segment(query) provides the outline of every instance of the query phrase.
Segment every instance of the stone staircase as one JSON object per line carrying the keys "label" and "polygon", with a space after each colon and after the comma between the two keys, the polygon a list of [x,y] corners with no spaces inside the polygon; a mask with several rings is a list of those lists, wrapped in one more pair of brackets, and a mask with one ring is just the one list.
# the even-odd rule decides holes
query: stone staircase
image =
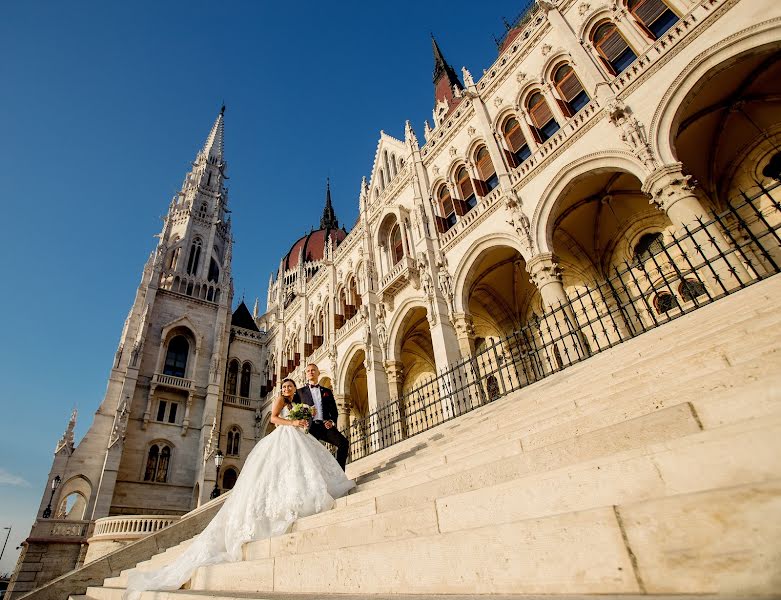
{"label": "stone staircase", "polygon": [[[297,521],[288,535],[245,544],[243,561],[200,568],[183,591],[144,593],[144,599],[321,597],[327,594],[357,594],[361,597],[446,594],[499,595],[553,594],[562,599],[603,594],[615,598],[702,594],[755,597],[781,591],[781,319],[777,300],[781,295],[781,277],[774,277],[676,320],[471,413],[349,465],[348,473],[359,485],[331,511]],[[72,599],[121,600],[129,569]],[[136,565],[145,571],[164,565],[184,549],[186,541]]]}

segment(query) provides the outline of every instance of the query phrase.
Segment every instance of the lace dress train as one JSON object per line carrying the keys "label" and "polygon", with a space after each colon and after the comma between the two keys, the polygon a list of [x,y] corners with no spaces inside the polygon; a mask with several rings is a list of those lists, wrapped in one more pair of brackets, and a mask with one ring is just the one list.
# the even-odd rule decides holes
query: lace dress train
{"label": "lace dress train", "polygon": [[250,453],[236,484],[222,507],[209,524],[173,563],[154,571],[144,572],[131,571],[124,600],[137,600],[143,590],[176,590],[189,579],[198,567],[217,563],[241,560],[243,543],[285,534],[296,519],[331,509],[335,499],[347,493],[356,484],[347,478],[334,458],[316,439],[295,427],[283,426],[277,428],[257,444]]}

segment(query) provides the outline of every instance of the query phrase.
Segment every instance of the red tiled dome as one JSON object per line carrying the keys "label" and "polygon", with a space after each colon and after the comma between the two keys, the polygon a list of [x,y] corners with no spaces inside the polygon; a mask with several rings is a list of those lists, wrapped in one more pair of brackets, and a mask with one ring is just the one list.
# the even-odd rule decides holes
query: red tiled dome
{"label": "red tiled dome", "polygon": [[317,261],[321,260],[324,256],[327,238],[330,237],[335,248],[348,235],[344,229],[319,229],[313,231],[297,240],[292,246],[290,250],[285,257],[284,262],[284,270],[295,269],[298,265],[299,256],[303,247],[303,252],[304,262]]}

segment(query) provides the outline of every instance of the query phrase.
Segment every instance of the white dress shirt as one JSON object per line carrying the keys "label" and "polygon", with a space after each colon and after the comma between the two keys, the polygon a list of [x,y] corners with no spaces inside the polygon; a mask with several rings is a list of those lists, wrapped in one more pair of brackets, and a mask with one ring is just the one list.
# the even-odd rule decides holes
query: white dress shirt
{"label": "white dress shirt", "polygon": [[319,421],[324,421],[325,419],[323,411],[321,392],[320,386],[316,384],[315,388],[310,386],[310,391],[316,411],[315,415],[314,420]]}

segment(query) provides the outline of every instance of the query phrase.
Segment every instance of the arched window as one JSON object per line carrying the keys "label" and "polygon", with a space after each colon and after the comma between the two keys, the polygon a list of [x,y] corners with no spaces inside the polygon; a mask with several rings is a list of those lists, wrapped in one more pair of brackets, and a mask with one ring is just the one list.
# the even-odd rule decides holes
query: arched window
{"label": "arched window", "polygon": [[631,13],[643,30],[653,39],[657,39],[661,36],[673,25],[679,20],[677,15],[669,8],[663,0],[629,0],[627,4]]}
{"label": "arched window", "polygon": [[226,394],[231,395],[236,395],[237,385],[239,366],[239,362],[234,359],[229,363],[226,382]]}
{"label": "arched window", "polygon": [[693,279],[687,279],[680,284],[679,289],[679,293],[684,301],[691,301],[700,296],[706,294],[706,288],[701,282]]}
{"label": "arched window", "polygon": [[167,478],[171,455],[171,448],[167,445],[163,443],[158,443],[151,446],[149,450],[144,476],[144,481],[159,482],[167,482]]}
{"label": "arched window", "polygon": [[177,335],[171,339],[168,345],[163,373],[169,375],[180,377],[185,377],[186,367],[189,350],[189,343],[185,337],[181,335]]}
{"label": "arched window", "polygon": [[199,264],[202,246],[202,241],[197,237],[193,242],[191,246],[187,269],[187,274],[193,275],[197,272]]}
{"label": "arched window", "polygon": [[654,305],[658,314],[663,314],[679,306],[677,299],[671,294],[667,292],[659,292],[654,299]]}
{"label": "arched window", "polygon": [[588,104],[590,99],[571,66],[567,64],[563,64],[554,71],[553,77],[554,83],[564,105],[563,107],[565,114],[572,116]]}
{"label": "arched window", "polygon": [[460,199],[464,202],[471,208],[476,205],[476,199],[474,190],[471,179],[465,167],[461,165],[456,173],[456,178],[458,190],[461,197]]}
{"label": "arched window", "polygon": [[637,57],[616,27],[612,22],[606,22],[597,27],[592,36],[592,42],[600,57],[610,73],[616,75],[620,73],[630,65]]}
{"label": "arched window", "polygon": [[486,147],[482,146],[477,152],[475,156],[476,167],[480,178],[484,185],[484,195],[494,189],[498,184],[498,178],[496,174],[496,171],[491,160],[490,154]]}
{"label": "arched window", "polygon": [[238,475],[235,469],[231,467],[224,470],[223,477],[223,483],[222,488],[225,490],[229,490],[233,488],[237,480]]}
{"label": "arched window", "polygon": [[239,456],[240,446],[240,442],[241,432],[237,426],[232,426],[228,432],[227,437],[227,443],[226,454],[232,456]]}
{"label": "arched window", "polygon": [[390,244],[393,263],[395,265],[401,260],[404,255],[404,250],[403,246],[401,230],[398,223],[396,223],[390,233]]}
{"label": "arched window", "polygon": [[539,141],[543,142],[548,139],[559,129],[559,125],[556,121],[550,108],[546,100],[540,92],[534,92],[529,98],[527,102],[527,109],[539,137]]}
{"label": "arched window", "polygon": [[[203,201],[200,206],[199,211],[199,217],[204,218],[207,216],[208,206],[207,202]],[[211,173],[210,176],[211,178]]]}
{"label": "arched window", "polygon": [[172,250],[169,256],[168,269],[172,270],[176,270],[178,263],[181,251],[181,245]]}
{"label": "arched window", "polygon": [[246,398],[250,397],[251,370],[251,365],[249,362],[245,362],[242,367],[241,375],[240,388],[240,396]]}
{"label": "arched window", "polygon": [[437,200],[442,221],[443,221],[440,227],[443,233],[446,231],[456,223],[456,214],[454,204],[449,191],[446,185],[442,185],[438,191],[437,196]]}
{"label": "arched window", "polygon": [[219,275],[220,271],[217,263],[214,258],[211,258],[209,268],[207,279],[212,282],[217,282],[219,279]]}
{"label": "arched window", "polygon": [[663,235],[660,231],[653,233],[647,233],[642,236],[641,237],[635,246],[633,253],[634,261],[639,264],[643,263],[654,255],[662,251],[663,249]]}
{"label": "arched window", "polygon": [[512,167],[517,167],[531,156],[531,151],[518,121],[515,117],[507,119],[502,129],[508,150],[508,161]]}
{"label": "arched window", "polygon": [[356,309],[357,310],[362,304],[362,299],[358,291],[357,286],[357,282],[355,277],[352,277],[350,281],[350,285],[349,285],[353,303]]}

